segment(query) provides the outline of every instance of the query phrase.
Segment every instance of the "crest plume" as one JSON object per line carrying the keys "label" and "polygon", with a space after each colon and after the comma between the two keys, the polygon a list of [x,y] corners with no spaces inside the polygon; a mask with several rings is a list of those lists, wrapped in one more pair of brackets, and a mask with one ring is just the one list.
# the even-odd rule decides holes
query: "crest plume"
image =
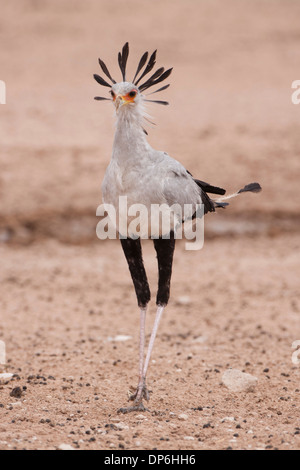
{"label": "crest plume", "polygon": [[[154,72],[142,85],[138,85],[141,80],[152,71],[156,63],[156,58],[157,50],[155,50],[148,59],[149,54],[147,50],[142,56],[138,64],[132,83],[138,87],[139,91],[142,92],[147,89],[158,84],[168,78],[172,71],[172,68],[165,71],[164,67],[161,67]],[[129,44],[127,41],[123,47],[121,52],[118,53],[118,62],[121,72],[123,81],[126,82],[126,69],[129,53]],[[105,63],[99,57],[99,64],[103,72],[113,84],[118,83],[112,77]],[[94,78],[100,85],[111,88],[112,85],[97,74],[94,74]],[[158,89],[151,93],[156,93],[167,89],[170,85],[168,84]],[[145,100],[164,105],[168,104],[166,101],[154,100]],[[107,98],[95,97],[98,100],[110,100]]]}

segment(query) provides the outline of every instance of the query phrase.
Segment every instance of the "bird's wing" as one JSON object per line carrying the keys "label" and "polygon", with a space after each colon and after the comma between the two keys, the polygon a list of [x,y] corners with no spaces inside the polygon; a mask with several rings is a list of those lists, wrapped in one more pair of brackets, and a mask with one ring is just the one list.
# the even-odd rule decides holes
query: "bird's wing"
{"label": "bird's wing", "polygon": [[[206,182],[193,178],[197,185],[203,190],[207,193],[210,193],[224,195],[226,192],[226,190],[222,188],[216,186],[212,186],[212,185]],[[192,175],[187,169],[187,173],[192,176]]]}
{"label": "bird's wing", "polygon": [[213,202],[202,188],[197,183],[182,165],[181,163],[175,160],[168,155],[164,153],[164,161],[165,175],[163,183],[163,195],[166,202],[170,207],[175,204],[179,204],[183,209],[185,204],[192,205],[196,210],[196,204],[204,204],[204,213],[215,210],[215,206]]}
{"label": "bird's wing", "polygon": [[209,193],[223,195],[226,193],[226,190],[222,188],[215,186],[210,185],[210,184],[197,179],[194,179],[194,180],[199,187],[207,193]]}

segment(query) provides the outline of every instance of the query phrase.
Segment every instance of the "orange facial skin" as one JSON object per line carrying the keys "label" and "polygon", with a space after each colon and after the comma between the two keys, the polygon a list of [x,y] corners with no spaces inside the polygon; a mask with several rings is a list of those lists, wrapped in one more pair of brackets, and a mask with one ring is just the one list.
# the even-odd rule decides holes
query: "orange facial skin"
{"label": "orange facial skin", "polygon": [[137,90],[133,90],[131,91],[125,95],[116,95],[114,94],[112,95],[113,101],[116,101],[117,98],[121,99],[123,103],[124,104],[128,104],[134,102],[135,98],[137,94]]}

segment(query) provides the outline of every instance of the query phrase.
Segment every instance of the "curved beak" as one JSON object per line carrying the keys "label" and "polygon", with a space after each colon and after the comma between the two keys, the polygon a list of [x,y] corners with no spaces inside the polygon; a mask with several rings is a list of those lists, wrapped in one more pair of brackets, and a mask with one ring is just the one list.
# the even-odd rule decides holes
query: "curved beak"
{"label": "curved beak", "polygon": [[118,111],[119,107],[123,105],[125,102],[122,96],[121,95],[117,95],[115,99],[115,103],[116,111]]}

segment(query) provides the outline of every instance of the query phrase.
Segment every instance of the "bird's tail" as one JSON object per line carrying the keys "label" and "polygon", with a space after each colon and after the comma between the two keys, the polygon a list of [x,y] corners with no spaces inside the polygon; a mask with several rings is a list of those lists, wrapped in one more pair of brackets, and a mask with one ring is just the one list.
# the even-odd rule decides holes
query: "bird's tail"
{"label": "bird's tail", "polygon": [[225,207],[229,204],[223,201],[233,198],[245,192],[250,192],[257,193],[261,191],[262,189],[259,183],[255,182],[256,183],[251,183],[246,185],[241,189],[234,193],[227,196],[223,196],[213,200],[215,204],[216,209],[220,207],[223,208]]}

